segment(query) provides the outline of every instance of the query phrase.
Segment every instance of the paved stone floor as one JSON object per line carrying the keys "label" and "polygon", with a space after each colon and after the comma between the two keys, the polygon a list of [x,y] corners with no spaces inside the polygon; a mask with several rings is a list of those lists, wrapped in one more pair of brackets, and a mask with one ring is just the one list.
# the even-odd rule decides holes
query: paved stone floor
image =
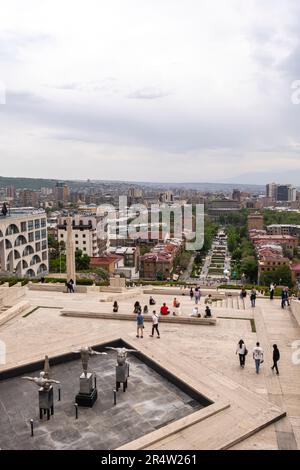
{"label": "paved stone floor", "polygon": [[[220,308],[215,311],[219,318],[216,326],[172,324],[160,324],[161,339],[148,338],[150,324],[146,324],[144,340],[138,340],[135,336],[135,322],[110,320],[62,317],[58,307],[80,309],[88,311],[111,311],[111,303],[106,303],[104,294],[81,294],[69,295],[56,293],[28,291],[26,295],[32,307],[43,306],[25,318],[20,316],[0,327],[0,339],[7,344],[7,363],[0,366],[0,370],[40,359],[46,354],[51,356],[68,352],[75,346],[87,344],[92,345],[118,338],[122,338],[163,364],[173,369],[180,378],[187,377],[215,397],[224,396],[231,402],[230,410],[225,411],[213,420],[209,429],[197,424],[165,441],[162,437],[161,448],[220,448],[226,444],[224,436],[228,436],[236,449],[300,449],[300,366],[292,363],[292,342],[300,339],[300,329],[289,311],[280,309],[280,300],[257,299],[257,308],[242,310]],[[253,434],[253,430],[263,427],[264,416],[273,404],[288,413],[287,417]],[[251,351],[258,339],[265,351],[265,362],[259,375],[255,374]],[[235,351],[236,345],[240,338],[244,339],[250,352],[245,369],[241,371]],[[281,352],[280,376],[273,375],[270,369],[272,345],[276,341]],[[135,298],[122,300],[118,299],[120,310],[130,314]],[[189,312],[193,305],[189,298],[180,297],[184,311]],[[164,299],[170,305],[174,296],[168,294],[157,296],[158,304]],[[137,296],[143,306],[150,296]],[[254,319],[256,331],[252,331],[250,319]]]}
{"label": "paved stone floor", "polygon": [[[199,410],[203,407],[131,354],[130,359],[130,375],[127,392],[119,390],[117,397],[117,406],[113,405],[113,391],[115,387],[115,375],[116,353],[110,351],[107,356],[92,357],[89,364],[97,377],[98,399],[92,409],[79,407],[79,420],[75,419],[74,405],[75,395],[79,388],[79,376],[82,369],[80,359],[50,368],[53,378],[61,382],[61,402],[58,401],[57,385],[54,390],[55,404],[55,414],[48,422],[45,417],[41,422],[38,416],[38,387],[33,384],[18,377],[0,383],[0,449],[113,449],[142,436],[182,417]],[[30,437],[30,418],[34,419],[34,438]],[[29,376],[37,376],[32,372]]]}

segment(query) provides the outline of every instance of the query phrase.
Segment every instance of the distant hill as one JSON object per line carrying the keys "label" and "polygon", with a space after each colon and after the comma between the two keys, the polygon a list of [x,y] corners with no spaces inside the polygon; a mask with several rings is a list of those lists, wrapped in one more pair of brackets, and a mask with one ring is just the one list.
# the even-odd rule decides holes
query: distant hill
{"label": "distant hill", "polygon": [[14,186],[19,189],[23,189],[38,190],[43,187],[53,188],[58,182],[63,182],[67,184],[72,188],[81,187],[82,185],[86,185],[86,181],[79,181],[52,179],[35,178],[19,177],[6,177],[0,176],[0,187]]}
{"label": "distant hill", "polygon": [[150,188],[161,189],[165,190],[170,189],[178,189],[195,190],[205,192],[229,192],[235,189],[240,189],[241,191],[258,192],[258,193],[264,191],[265,186],[246,183],[241,184],[232,182],[224,183],[210,183],[206,182],[192,183],[177,183],[163,182],[159,183],[153,182],[134,182],[126,181],[92,180],[80,180],[68,180],[48,179],[38,178],[6,177],[0,176],[0,187],[14,186],[20,189],[25,189],[38,190],[42,187],[46,187],[53,188],[58,181],[63,181],[68,184],[71,188],[78,188],[92,184],[115,185],[127,185],[131,186],[138,185]]}
{"label": "distant hill", "polygon": [[42,187],[47,187],[51,188],[54,187],[57,181],[49,179],[31,178],[9,177],[4,177],[0,176],[0,187],[13,186],[17,188],[24,189],[38,190]]}

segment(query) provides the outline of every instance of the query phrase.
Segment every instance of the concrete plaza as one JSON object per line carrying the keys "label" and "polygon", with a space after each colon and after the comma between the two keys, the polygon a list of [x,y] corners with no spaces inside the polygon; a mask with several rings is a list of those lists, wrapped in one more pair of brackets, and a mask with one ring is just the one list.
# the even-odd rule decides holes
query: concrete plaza
{"label": "concrete plaza", "polygon": [[[0,338],[6,345],[6,364],[0,366],[0,371],[42,359],[47,353],[50,357],[69,352],[76,346],[93,345],[121,338],[202,393],[216,403],[228,404],[209,417],[166,433],[162,426],[151,440],[144,438],[127,444],[127,448],[182,449],[300,449],[300,366],[292,363],[293,342],[300,339],[300,328],[289,310],[281,310],[279,300],[271,301],[265,298],[257,298],[257,308],[251,309],[247,301],[245,307],[233,300],[219,301],[213,304],[213,315],[217,320],[216,325],[182,324],[174,320],[160,324],[161,340],[149,337],[151,324],[145,323],[144,339],[137,339],[134,314],[131,321],[111,318],[89,318],[88,312],[112,313],[112,302],[115,297],[120,305],[119,313],[132,314],[134,301],[139,300],[142,306],[148,303],[150,293],[138,290],[115,294],[107,293],[69,294],[57,292],[33,291],[26,289],[24,298],[30,305],[27,309],[4,324],[0,328]],[[195,303],[187,297],[166,288],[151,294],[157,300],[157,311],[164,300],[170,306],[175,295],[181,303],[181,316],[189,316]],[[251,350],[259,340],[265,352],[265,359],[260,375],[256,375]],[[245,369],[241,369],[235,352],[237,342],[243,337],[249,351]],[[274,375],[270,368],[272,364],[272,343],[277,343],[281,353],[280,376]],[[82,312],[83,317],[61,316],[64,309]],[[204,298],[200,304],[200,312],[204,312]],[[2,390],[0,381],[0,400],[3,404]],[[211,291],[213,296],[217,295],[217,291]]]}

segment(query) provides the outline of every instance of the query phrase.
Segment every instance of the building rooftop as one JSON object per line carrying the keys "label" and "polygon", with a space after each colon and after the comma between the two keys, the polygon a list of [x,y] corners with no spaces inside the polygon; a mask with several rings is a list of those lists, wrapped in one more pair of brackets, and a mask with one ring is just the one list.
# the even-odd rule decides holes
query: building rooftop
{"label": "building rooftop", "polygon": [[29,208],[8,208],[8,212],[6,216],[3,216],[0,212],[0,222],[9,219],[18,218],[22,218],[28,216],[45,216],[46,214],[44,210],[43,209]]}

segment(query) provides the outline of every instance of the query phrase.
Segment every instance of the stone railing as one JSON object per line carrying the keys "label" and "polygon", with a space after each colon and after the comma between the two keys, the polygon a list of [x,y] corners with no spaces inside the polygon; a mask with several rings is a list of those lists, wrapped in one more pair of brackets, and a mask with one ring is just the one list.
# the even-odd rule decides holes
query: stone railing
{"label": "stone railing", "polygon": [[24,296],[25,292],[25,287],[20,284],[22,283],[17,283],[11,287],[10,288],[8,283],[6,283],[0,286],[0,307],[5,307],[12,306]]}
{"label": "stone railing", "polygon": [[300,326],[300,301],[295,299],[291,299],[290,306],[291,311],[299,326]]}
{"label": "stone railing", "polygon": [[[65,293],[67,292],[67,288],[64,283],[28,283],[28,286],[29,290],[35,291],[39,291],[58,292]],[[88,291],[88,287],[90,286],[86,286],[76,285],[75,290],[76,293],[87,293]]]}
{"label": "stone railing", "polygon": [[9,308],[5,311],[0,313],[0,326],[1,326],[8,321],[22,313],[30,307],[30,303],[27,301],[22,301]]}

